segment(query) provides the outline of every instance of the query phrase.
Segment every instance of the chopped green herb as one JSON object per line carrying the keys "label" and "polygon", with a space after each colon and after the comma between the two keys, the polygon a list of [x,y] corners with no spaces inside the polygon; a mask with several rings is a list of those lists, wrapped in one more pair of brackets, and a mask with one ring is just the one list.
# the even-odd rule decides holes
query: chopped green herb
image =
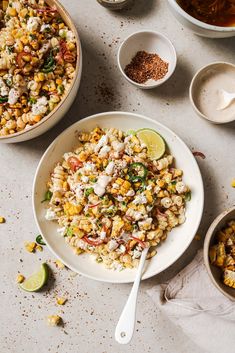
{"label": "chopped green herb", "polygon": [[45,245],[47,244],[43,241],[43,237],[40,235],[39,234],[36,238],[36,242],[41,245]]}
{"label": "chopped green herb", "polygon": [[53,194],[50,190],[49,190],[45,193],[44,198],[41,202],[42,203],[46,201],[50,201],[51,198]]}
{"label": "chopped green herb", "polygon": [[123,201],[122,204],[124,206],[128,205],[127,204],[127,203]]}
{"label": "chopped green herb", "polygon": [[73,228],[72,227],[68,227],[66,230],[66,236],[72,237],[73,233]]}
{"label": "chopped green herb", "polygon": [[190,201],[191,199],[191,191],[187,191],[189,192],[186,192],[185,197],[185,201]]}
{"label": "chopped green herb", "polygon": [[176,185],[176,181],[174,179],[171,183],[171,185]]}
{"label": "chopped green herb", "polygon": [[37,101],[37,99],[33,97],[30,97],[29,100],[28,100],[31,105],[35,104]]}
{"label": "chopped green herb", "polygon": [[32,40],[35,40],[37,38],[35,34],[30,33],[29,35]]}
{"label": "chopped green herb", "polygon": [[8,96],[3,96],[5,97],[0,97],[0,105],[2,103],[6,103],[8,100]]}
{"label": "chopped green herb", "polygon": [[14,45],[10,46],[7,47],[9,53],[13,53],[14,51]]}
{"label": "chopped green herb", "polygon": [[57,89],[58,93],[62,95],[64,92],[65,88],[63,84],[59,85],[58,85]]}
{"label": "chopped green herb", "polygon": [[94,177],[89,180],[94,183],[97,182],[97,178]]}
{"label": "chopped green herb", "polygon": [[85,190],[85,196],[87,197],[91,194],[93,193],[94,189],[91,187]]}

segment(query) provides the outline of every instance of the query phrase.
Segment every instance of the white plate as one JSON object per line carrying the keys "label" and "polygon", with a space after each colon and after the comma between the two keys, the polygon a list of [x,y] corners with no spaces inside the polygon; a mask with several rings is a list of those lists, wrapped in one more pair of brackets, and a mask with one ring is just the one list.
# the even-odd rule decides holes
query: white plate
{"label": "white plate", "polygon": [[46,190],[46,184],[53,169],[56,163],[61,160],[63,154],[74,149],[78,141],[76,136],[78,131],[91,131],[95,126],[106,127],[114,127],[126,131],[130,129],[149,128],[155,129],[163,136],[176,160],[176,166],[184,170],[184,180],[192,191],[192,197],[191,201],[187,203],[186,216],[186,222],[182,225],[174,229],[170,232],[166,241],[159,246],[157,255],[146,263],[146,268],[143,275],[143,279],[156,275],[170,266],[183,254],[191,242],[198,228],[202,215],[204,199],[204,193],[202,180],[199,168],[191,152],[181,139],[169,129],[157,122],[143,116],[131,113],[119,112],[109,112],[91,116],[76,123],[67,129],[59,136],[55,140],[48,148],[42,157],[36,172],[33,188],[33,201],[34,215],[38,226],[49,248],[57,258],[58,258],[68,267],[74,271],[90,278],[106,282],[121,283],[125,283],[132,282],[135,277],[135,269],[128,269],[120,272],[106,269],[102,264],[97,264],[92,256],[84,254],[78,256],[74,254],[70,246],[64,242],[64,238],[59,236],[57,232],[57,223],[45,220],[45,204],[41,202]]}

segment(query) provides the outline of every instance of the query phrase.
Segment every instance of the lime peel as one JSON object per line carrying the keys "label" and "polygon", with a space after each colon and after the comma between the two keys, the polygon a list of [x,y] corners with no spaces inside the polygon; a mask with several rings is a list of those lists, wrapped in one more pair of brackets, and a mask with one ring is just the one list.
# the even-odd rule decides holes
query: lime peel
{"label": "lime peel", "polygon": [[49,270],[48,265],[45,263],[44,262],[41,266],[40,270],[32,275],[21,284],[20,285],[21,289],[22,289],[29,292],[35,292],[39,290],[47,283]]}
{"label": "lime peel", "polygon": [[136,133],[136,135],[140,140],[143,143],[147,146],[147,152],[150,159],[155,160],[159,159],[164,155],[166,148],[166,144],[163,138],[155,130],[147,128],[142,128],[144,129],[139,129]]}

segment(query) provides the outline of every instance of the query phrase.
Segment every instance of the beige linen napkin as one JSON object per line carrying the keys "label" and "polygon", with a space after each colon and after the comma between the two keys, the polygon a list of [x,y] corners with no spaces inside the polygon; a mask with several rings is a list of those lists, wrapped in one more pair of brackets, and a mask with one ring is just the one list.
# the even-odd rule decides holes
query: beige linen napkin
{"label": "beige linen napkin", "polygon": [[160,310],[176,325],[180,327],[185,334],[198,346],[205,352],[222,353],[230,353],[235,352],[235,304],[224,296],[214,287],[209,278],[204,265],[202,251],[200,250],[192,262],[177,275],[167,284],[157,285],[147,291]]}

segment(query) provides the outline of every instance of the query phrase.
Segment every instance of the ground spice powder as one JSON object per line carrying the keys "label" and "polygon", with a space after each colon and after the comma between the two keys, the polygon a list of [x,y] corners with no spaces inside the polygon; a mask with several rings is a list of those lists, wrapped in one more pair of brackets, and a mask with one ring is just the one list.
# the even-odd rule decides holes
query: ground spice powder
{"label": "ground spice powder", "polygon": [[129,64],[125,68],[124,72],[130,79],[137,83],[144,84],[147,80],[152,79],[156,81],[163,78],[167,73],[169,64],[161,59],[157,54],[148,53],[145,51],[138,51]]}

